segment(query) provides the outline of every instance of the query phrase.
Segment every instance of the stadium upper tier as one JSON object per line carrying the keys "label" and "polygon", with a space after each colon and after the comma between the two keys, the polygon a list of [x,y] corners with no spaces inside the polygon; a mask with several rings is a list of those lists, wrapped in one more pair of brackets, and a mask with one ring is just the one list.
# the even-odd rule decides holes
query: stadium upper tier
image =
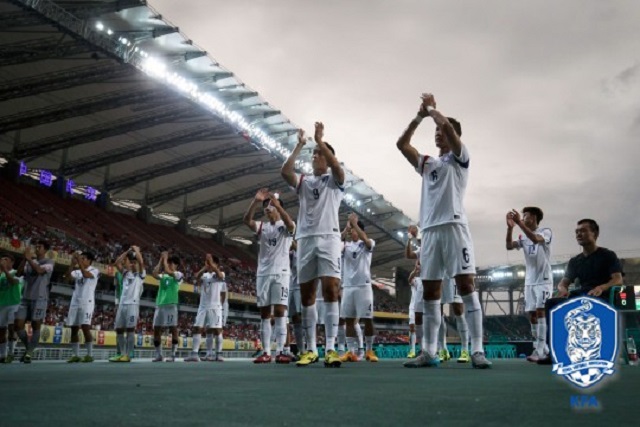
{"label": "stadium upper tier", "polygon": [[[278,170],[294,145],[298,126],[206,53],[142,0],[75,1],[71,0],[16,0],[0,3],[0,26],[5,29],[0,46],[0,153],[13,169],[42,179],[51,185],[91,197],[96,195],[103,205],[115,203],[197,229],[214,230],[231,238],[250,238],[252,232],[241,226],[244,210],[260,186],[287,193],[282,197],[293,215],[297,215],[296,197],[287,187]],[[382,278],[391,278],[393,265],[404,263],[402,250],[407,226],[413,221],[347,168],[346,195],[340,212],[343,225],[349,212],[356,211],[367,225],[367,232],[378,242],[373,259],[373,273]],[[311,147],[305,149],[296,165],[299,171],[309,172]],[[332,141],[340,158],[341,140]]]}

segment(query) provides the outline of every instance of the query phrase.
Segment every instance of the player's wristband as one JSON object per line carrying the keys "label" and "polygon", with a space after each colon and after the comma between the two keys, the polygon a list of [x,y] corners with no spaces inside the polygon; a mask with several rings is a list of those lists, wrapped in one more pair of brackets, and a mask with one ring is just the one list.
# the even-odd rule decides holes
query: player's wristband
{"label": "player's wristband", "polygon": [[423,119],[423,117],[419,115],[415,115],[417,116],[413,119],[413,123],[414,122],[417,124],[421,123],[421,122]]}

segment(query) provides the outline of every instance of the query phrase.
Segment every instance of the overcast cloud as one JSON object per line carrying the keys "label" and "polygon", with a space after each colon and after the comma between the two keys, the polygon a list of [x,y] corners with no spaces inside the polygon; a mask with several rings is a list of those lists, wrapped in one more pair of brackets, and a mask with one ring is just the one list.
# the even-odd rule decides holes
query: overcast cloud
{"label": "overcast cloud", "polygon": [[[508,254],[504,249],[504,214],[510,209],[536,204],[546,212],[543,224],[554,229],[554,255],[561,256],[579,252],[573,237],[575,221],[590,216],[602,225],[600,244],[622,253],[640,255],[640,189],[637,176],[640,126],[640,2],[579,0],[519,2],[515,1],[303,0],[188,0],[153,0],[149,3],[199,45],[298,125],[311,132],[315,120],[325,121],[327,139],[336,147],[339,159],[413,219],[418,218],[420,179],[397,150],[394,143],[417,111],[421,92],[434,92],[440,111],[463,122],[463,139],[471,154],[471,174],[466,201],[479,266],[520,260],[521,254]],[[425,120],[413,140],[421,152],[435,153],[432,124]]]}

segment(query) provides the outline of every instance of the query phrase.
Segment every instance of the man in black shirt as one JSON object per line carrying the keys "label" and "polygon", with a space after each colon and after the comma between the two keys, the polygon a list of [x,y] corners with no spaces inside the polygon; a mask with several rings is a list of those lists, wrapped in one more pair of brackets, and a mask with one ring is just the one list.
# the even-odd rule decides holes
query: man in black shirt
{"label": "man in black shirt", "polygon": [[[610,287],[622,285],[622,271],[621,264],[615,252],[605,248],[598,247],[596,241],[599,235],[599,227],[596,221],[591,219],[583,219],[578,221],[575,233],[577,242],[582,248],[582,252],[570,259],[563,278],[558,285],[558,297],[548,299],[545,305],[545,311],[548,315],[552,308],[564,302],[565,298],[569,298],[586,295],[601,298],[609,302]],[[539,359],[538,364],[552,364],[550,356]],[[572,282],[580,287],[570,292],[568,288]],[[546,323],[550,324],[548,318]]]}
{"label": "man in black shirt", "polygon": [[[558,297],[569,297],[587,295],[602,298],[609,302],[609,288],[622,284],[622,271],[621,264],[615,252],[605,248],[598,247],[596,243],[599,233],[599,227],[595,220],[587,219],[579,220],[575,233],[577,242],[583,249],[582,253],[570,259],[564,276],[558,285]],[[580,288],[568,293],[568,286],[572,283],[579,284]]]}

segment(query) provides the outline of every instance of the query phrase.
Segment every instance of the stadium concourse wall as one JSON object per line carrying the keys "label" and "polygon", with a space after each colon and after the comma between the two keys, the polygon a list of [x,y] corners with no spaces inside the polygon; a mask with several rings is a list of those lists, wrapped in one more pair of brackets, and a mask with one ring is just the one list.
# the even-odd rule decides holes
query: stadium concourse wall
{"label": "stadium concourse wall", "polygon": [[[0,238],[0,250],[15,253],[13,254],[22,255],[24,251],[24,244],[20,241],[20,246],[16,247],[11,244],[11,240],[4,236]],[[67,267],[71,264],[71,255],[57,252],[52,250],[49,254],[56,264]],[[393,320],[408,320],[408,315],[404,313],[399,313],[381,312],[377,311],[373,313],[375,318]],[[228,296],[230,301],[241,303],[256,304],[256,297],[252,296],[229,292]],[[115,273],[115,267],[96,262],[92,264],[99,269],[100,273],[104,276],[113,278]],[[196,293],[194,285],[187,283],[182,283],[180,286],[180,292]],[[153,276],[147,275],[143,284],[151,286],[158,287],[159,283]]]}

